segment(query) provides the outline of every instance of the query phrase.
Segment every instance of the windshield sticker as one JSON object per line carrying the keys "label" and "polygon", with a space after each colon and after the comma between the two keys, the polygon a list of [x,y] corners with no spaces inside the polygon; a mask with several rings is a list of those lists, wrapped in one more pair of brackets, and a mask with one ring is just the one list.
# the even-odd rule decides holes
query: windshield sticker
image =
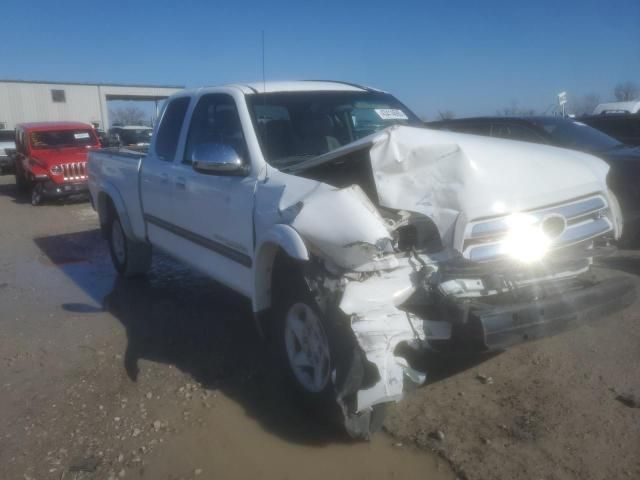
{"label": "windshield sticker", "polygon": [[88,132],[82,132],[78,133],[74,133],[74,138],[77,139],[85,139],[90,138],[90,136]]}
{"label": "windshield sticker", "polygon": [[400,109],[373,109],[381,119],[386,120],[408,120],[408,116]]}

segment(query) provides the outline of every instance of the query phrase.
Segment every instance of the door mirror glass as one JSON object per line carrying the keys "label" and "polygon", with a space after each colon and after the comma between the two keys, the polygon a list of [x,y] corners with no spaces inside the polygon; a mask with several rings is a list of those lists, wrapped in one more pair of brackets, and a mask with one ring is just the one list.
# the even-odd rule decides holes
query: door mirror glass
{"label": "door mirror glass", "polygon": [[203,143],[196,146],[193,151],[191,158],[193,169],[201,173],[219,175],[247,175],[247,169],[242,160],[234,148],[229,145],[221,143]]}

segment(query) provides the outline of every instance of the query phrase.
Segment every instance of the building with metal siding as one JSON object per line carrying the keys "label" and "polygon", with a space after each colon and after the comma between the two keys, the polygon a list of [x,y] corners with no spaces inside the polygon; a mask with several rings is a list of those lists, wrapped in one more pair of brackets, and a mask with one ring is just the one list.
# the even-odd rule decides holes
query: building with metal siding
{"label": "building with metal siding", "polygon": [[183,88],[182,86],[135,85],[76,83],[13,80],[0,80],[0,129],[13,129],[18,123],[41,121],[79,121],[93,124],[100,129],[110,127],[107,101],[112,100],[145,100],[159,102]]}

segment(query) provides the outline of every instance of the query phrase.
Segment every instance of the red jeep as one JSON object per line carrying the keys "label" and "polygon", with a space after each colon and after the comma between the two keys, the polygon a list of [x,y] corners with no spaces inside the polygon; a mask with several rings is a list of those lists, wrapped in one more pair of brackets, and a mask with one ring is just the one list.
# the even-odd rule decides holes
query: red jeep
{"label": "red jeep", "polygon": [[75,122],[43,122],[41,123],[24,123],[16,126],[16,165],[15,176],[18,187],[22,189],[31,189],[31,203],[38,206],[47,198],[58,198],[87,192],[87,171],[86,166],[88,149],[101,148],[97,134],[91,125]]}

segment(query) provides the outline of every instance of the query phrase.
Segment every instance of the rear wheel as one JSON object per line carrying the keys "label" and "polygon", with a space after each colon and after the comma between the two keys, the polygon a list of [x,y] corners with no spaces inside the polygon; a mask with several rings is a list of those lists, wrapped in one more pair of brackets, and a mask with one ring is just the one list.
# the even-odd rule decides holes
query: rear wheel
{"label": "rear wheel", "polygon": [[15,178],[18,189],[24,191],[28,189],[29,183],[24,171],[20,163],[16,161],[15,172]]}
{"label": "rear wheel", "polygon": [[272,324],[271,340],[281,369],[285,372],[294,392],[302,404],[316,416],[343,428],[353,438],[368,439],[370,435],[381,428],[385,410],[385,405],[376,405],[371,410],[355,413],[357,391],[365,386],[369,376],[365,359],[347,322],[343,326],[334,320],[328,320],[326,314],[320,310],[303,277],[299,270],[288,270],[287,275],[276,274],[273,287],[274,297],[274,316]]}
{"label": "rear wheel", "polygon": [[146,243],[136,241],[127,237],[118,214],[112,209],[109,219],[107,229],[107,236],[112,262],[117,272],[122,276],[129,277],[145,274],[149,269],[151,265],[151,247]]}

